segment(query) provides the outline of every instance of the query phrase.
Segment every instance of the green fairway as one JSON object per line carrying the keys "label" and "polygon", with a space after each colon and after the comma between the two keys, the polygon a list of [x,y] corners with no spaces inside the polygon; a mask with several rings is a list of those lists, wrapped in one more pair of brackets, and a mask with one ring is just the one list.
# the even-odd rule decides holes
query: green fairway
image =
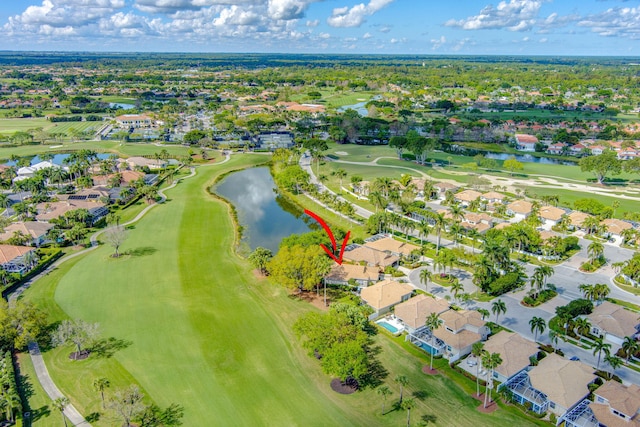
{"label": "green fairway", "polygon": [[0,134],[5,134],[9,135],[19,131],[26,131],[31,129],[42,128],[47,128],[53,124],[45,118],[2,118],[0,121]]}

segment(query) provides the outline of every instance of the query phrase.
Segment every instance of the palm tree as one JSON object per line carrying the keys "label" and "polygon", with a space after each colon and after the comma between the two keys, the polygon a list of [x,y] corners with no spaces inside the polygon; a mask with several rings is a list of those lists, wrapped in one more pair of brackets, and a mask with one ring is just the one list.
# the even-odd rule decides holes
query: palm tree
{"label": "palm tree", "polygon": [[436,235],[437,240],[436,245],[436,255],[438,254],[440,246],[441,239],[441,235],[442,231],[446,229],[448,222],[444,215],[440,213],[432,213],[431,218],[434,222],[433,228]]}
{"label": "palm tree", "polygon": [[546,323],[544,319],[540,317],[535,316],[530,319],[529,323],[531,330],[532,333],[534,333],[534,341],[537,341],[537,336],[539,333],[542,334],[546,328]]}
{"label": "palm tree", "polygon": [[[475,342],[472,346],[471,354],[476,358],[476,362],[480,362],[480,360],[484,352],[484,343],[480,342]],[[479,375],[480,363],[476,363],[476,384],[477,388],[476,392],[476,396],[480,396],[479,381]]]}
{"label": "palm tree", "polygon": [[581,338],[587,333],[588,333],[591,327],[591,325],[588,319],[583,317],[578,317],[574,319],[573,324],[573,328],[580,337]]}
{"label": "palm tree", "polygon": [[105,404],[104,391],[106,388],[110,387],[110,381],[106,378],[98,378],[93,381],[93,389],[101,393],[102,405],[103,409],[105,408]]}
{"label": "palm tree", "polygon": [[407,427],[410,427],[410,413],[412,408],[415,407],[415,400],[413,399],[406,399],[405,401],[400,404],[402,408],[407,410]]}
{"label": "palm tree", "polygon": [[582,293],[585,299],[592,300],[596,299],[595,298],[595,287],[594,285],[586,284],[581,284],[577,287]]}
{"label": "palm tree", "polygon": [[610,355],[611,344],[607,343],[605,343],[602,337],[598,337],[594,342],[593,350],[593,354],[595,357],[596,353],[598,357],[597,362],[597,367],[595,368],[599,369],[599,366],[602,352],[604,351],[605,355],[608,356]]}
{"label": "palm tree", "polygon": [[612,379],[616,369],[621,366],[623,362],[621,358],[615,355],[606,355],[604,358],[605,363],[606,363],[610,366],[612,370],[609,373],[609,379]]}
{"label": "palm tree", "polygon": [[427,221],[421,220],[417,228],[420,239],[420,246],[422,247],[423,243],[423,239],[428,236],[430,229],[430,227]]}
{"label": "palm tree", "polygon": [[64,409],[68,406],[70,402],[68,398],[66,397],[59,397],[52,402],[52,406],[56,409],[59,410],[62,416],[64,423],[65,427],[67,426],[67,423],[66,418],[64,414]]}
{"label": "palm tree", "polygon": [[501,365],[503,361],[499,353],[491,353],[485,352],[483,356],[482,361],[483,366],[491,371],[491,375],[489,377],[487,382],[486,389],[484,405],[485,409],[487,406],[487,397],[490,403],[491,401],[491,390],[493,387],[493,376],[495,368]]}
{"label": "palm tree", "polygon": [[450,214],[451,212],[452,220],[455,222],[461,222],[464,217],[464,213],[462,208],[461,206],[457,204],[453,204],[450,208]]}
{"label": "palm tree", "polygon": [[385,198],[381,192],[377,191],[371,191],[368,196],[369,200],[374,206],[376,209],[377,213],[378,209],[382,209],[386,207],[388,203],[387,199]]}
{"label": "palm tree", "polygon": [[426,319],[425,323],[426,327],[430,330],[431,337],[430,366],[430,370],[433,370],[433,354],[435,351],[435,336],[434,332],[441,326],[442,322],[439,318],[437,313],[431,313]]}
{"label": "palm tree", "polygon": [[332,174],[339,178],[340,190],[340,194],[342,194],[343,177],[344,179],[347,175],[347,172],[343,169],[339,169],[335,171]]}
{"label": "palm tree", "polygon": [[383,397],[382,410],[382,415],[384,415],[385,411],[385,406],[387,398],[392,393],[388,386],[384,385],[377,389],[377,393]]}
{"label": "palm tree", "polygon": [[571,219],[567,216],[569,215],[563,214],[565,215],[562,215],[556,226],[563,236],[567,233],[568,230],[571,225]]}
{"label": "palm tree", "polygon": [[425,285],[425,289],[427,293],[428,291],[428,285],[432,278],[433,277],[431,272],[426,268],[424,268],[424,269],[420,271],[420,276],[419,274],[420,282]]}
{"label": "palm tree", "polygon": [[596,217],[590,216],[586,218],[585,218],[582,225],[586,230],[588,235],[597,232],[598,229],[600,225],[600,220]]}
{"label": "palm tree", "polygon": [[492,313],[496,315],[496,319],[495,323],[498,324],[498,319],[500,314],[504,314],[507,312],[507,308],[505,303],[503,300],[499,299],[492,303],[491,309]]}
{"label": "palm tree", "polygon": [[556,347],[558,343],[559,337],[559,333],[556,331],[552,329],[550,329],[548,334],[550,342],[555,353],[556,349]]}
{"label": "palm tree", "polygon": [[408,384],[409,381],[407,377],[403,375],[397,375],[394,380],[394,381],[400,385],[400,397],[399,402],[401,405],[403,398],[403,391],[404,387]]}
{"label": "palm tree", "polygon": [[552,276],[554,274],[554,270],[549,266],[538,266],[534,271],[533,275],[531,277],[530,282],[531,286],[535,291],[535,295],[534,299],[537,297],[541,289],[546,285],[546,281],[548,277]]}
{"label": "palm tree", "polygon": [[454,296],[455,302],[456,300],[457,303],[459,291],[460,292],[464,290],[464,286],[460,281],[456,279],[454,281],[451,286],[451,290]]}
{"label": "palm tree", "polygon": [[606,298],[609,294],[610,293],[610,289],[608,285],[604,284],[596,284],[597,285],[594,285],[595,300],[596,298],[598,304],[601,304]]}
{"label": "palm tree", "polygon": [[475,254],[475,246],[478,240],[480,240],[482,236],[481,235],[475,228],[472,228],[467,231],[467,236],[471,241],[472,249],[472,253]]}
{"label": "palm tree", "polygon": [[589,259],[592,264],[604,254],[604,246],[602,243],[593,241],[588,247],[587,250],[587,254],[589,255]]}
{"label": "palm tree", "polygon": [[633,356],[640,351],[640,343],[633,337],[625,337],[621,347],[625,354],[625,363],[629,364],[628,363],[629,359]]}

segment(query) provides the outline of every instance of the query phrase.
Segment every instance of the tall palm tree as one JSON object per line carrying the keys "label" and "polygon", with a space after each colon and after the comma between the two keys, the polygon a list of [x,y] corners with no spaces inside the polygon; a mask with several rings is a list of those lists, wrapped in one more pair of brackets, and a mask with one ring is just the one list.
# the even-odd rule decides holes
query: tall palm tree
{"label": "tall palm tree", "polygon": [[381,192],[377,191],[371,191],[368,196],[369,200],[374,206],[376,209],[376,213],[379,209],[383,209],[387,206],[388,202],[387,200]]}
{"label": "tall palm tree", "polygon": [[64,423],[65,427],[67,426],[67,423],[66,418],[64,414],[64,409],[68,406],[70,402],[68,398],[66,397],[59,397],[52,402],[52,406],[60,412],[62,416]]}
{"label": "tall palm tree", "polygon": [[601,304],[606,298],[609,294],[610,292],[610,288],[608,285],[604,284],[596,284],[595,286],[594,284],[595,299],[597,300],[598,304]]}
{"label": "tall palm tree", "polygon": [[410,427],[410,417],[411,409],[416,406],[415,405],[415,400],[413,399],[406,399],[406,400],[402,402],[401,406],[402,408],[407,410],[407,427]]}
{"label": "tall palm tree", "polygon": [[491,371],[491,374],[488,379],[486,389],[484,405],[485,409],[487,406],[487,397],[489,402],[491,402],[491,390],[493,387],[493,376],[495,368],[499,366],[503,361],[499,353],[491,353],[485,352],[482,359],[482,363],[484,367]]}
{"label": "tall palm tree", "polygon": [[333,172],[333,173],[337,178],[338,176],[340,187],[340,195],[342,192],[343,179],[347,176],[347,172],[343,169],[339,169]]}
{"label": "tall palm tree", "polygon": [[484,343],[480,342],[475,342],[472,346],[471,354],[476,358],[476,384],[477,388],[476,392],[476,396],[480,396],[479,375],[479,371],[481,363],[479,363],[484,352]]}
{"label": "tall palm tree", "polygon": [[567,216],[569,215],[563,214],[565,215],[562,215],[556,226],[563,236],[563,238],[566,234],[568,230],[571,225],[571,219]]}
{"label": "tall palm tree", "polygon": [[596,353],[598,358],[597,361],[597,367],[595,368],[599,369],[599,366],[601,358],[602,352],[604,352],[606,356],[610,355],[611,344],[607,343],[605,343],[602,337],[598,337],[594,342],[593,350],[593,354],[595,357]]}
{"label": "tall palm tree", "polygon": [[633,337],[626,336],[624,339],[621,347],[625,354],[625,363],[628,363],[629,359],[640,351],[640,343]]}
{"label": "tall palm tree", "polygon": [[610,366],[612,370],[609,373],[609,379],[612,379],[616,369],[622,365],[622,359],[615,355],[606,355],[604,358],[605,363],[606,363]]}
{"label": "tall palm tree", "polygon": [[542,334],[546,328],[546,323],[544,319],[540,317],[535,316],[530,319],[529,323],[531,330],[532,333],[534,333],[534,341],[537,341],[537,336],[539,333]]}
{"label": "tall palm tree", "polygon": [[105,401],[104,392],[106,388],[110,387],[110,381],[106,378],[102,377],[104,378],[98,378],[93,381],[93,388],[101,394],[102,404],[103,410],[105,407]]}
{"label": "tall palm tree", "polygon": [[420,246],[422,247],[423,243],[423,239],[428,236],[429,232],[431,228],[427,221],[423,220],[421,220],[417,228],[420,239]]}
{"label": "tall palm tree", "polygon": [[553,276],[554,272],[553,268],[549,266],[537,266],[534,272],[530,279],[531,286],[535,291],[535,295],[534,300],[542,288],[546,285],[546,281],[548,277]]}
{"label": "tall palm tree", "polygon": [[430,330],[431,338],[431,348],[430,355],[431,353],[430,362],[430,370],[433,370],[433,354],[435,351],[435,333],[434,335],[435,330],[439,328],[443,321],[439,318],[437,313],[431,313],[426,319],[425,323],[426,327]]}
{"label": "tall palm tree", "polygon": [[392,394],[392,393],[388,386],[384,385],[377,389],[377,393],[383,397],[382,410],[382,415],[384,415],[385,411],[385,407],[386,401],[388,396]]}
{"label": "tall palm tree", "polygon": [[585,299],[592,300],[596,299],[595,298],[595,287],[594,285],[586,284],[581,284],[577,287],[582,293]]}
{"label": "tall palm tree", "polygon": [[492,303],[491,310],[494,315],[495,313],[496,319],[495,323],[498,324],[498,319],[500,314],[504,314],[507,312],[507,308],[505,303],[503,300],[499,299]]}
{"label": "tall palm tree", "polygon": [[464,290],[464,286],[460,281],[456,279],[452,284],[451,287],[451,291],[454,295],[454,299],[457,303],[458,299],[458,293]]}
{"label": "tall palm tree", "polygon": [[595,263],[595,261],[601,257],[604,253],[604,245],[600,242],[593,241],[588,247],[587,250],[587,254],[589,255],[589,259],[591,263]]}
{"label": "tall palm tree", "polygon": [[478,240],[480,240],[482,236],[481,235],[475,228],[472,228],[467,231],[467,236],[471,241],[472,249],[472,253],[475,254],[475,246]]}
{"label": "tall palm tree", "polygon": [[582,225],[586,230],[588,234],[597,233],[598,229],[600,225],[600,220],[596,217],[590,216],[586,218],[585,218]]}
{"label": "tall palm tree", "polygon": [[464,217],[464,212],[462,207],[458,204],[454,204],[450,206],[450,211],[452,218],[453,222],[461,222]]}
{"label": "tall palm tree", "polygon": [[430,218],[434,221],[433,228],[434,232],[436,235],[437,240],[436,245],[436,255],[438,254],[440,246],[441,238],[441,233],[445,230],[448,223],[447,219],[445,218],[444,214],[438,213],[433,213]]}
{"label": "tall palm tree", "polygon": [[403,392],[404,388],[408,383],[409,381],[407,377],[403,375],[397,375],[394,379],[394,381],[400,385],[400,397],[399,402],[401,405],[403,398]]}
{"label": "tall palm tree", "polygon": [[419,274],[420,282],[425,285],[425,289],[427,293],[428,291],[428,285],[432,278],[433,277],[431,272],[426,268],[424,268],[424,269],[420,271],[420,276]]}
{"label": "tall palm tree", "polygon": [[558,343],[559,337],[559,333],[556,331],[552,329],[550,329],[548,334],[550,342],[554,351],[556,351],[556,347]]}
{"label": "tall palm tree", "polygon": [[574,319],[573,324],[573,328],[580,337],[581,338],[587,333],[588,333],[591,327],[591,323],[590,322],[587,318],[583,317],[578,317]]}

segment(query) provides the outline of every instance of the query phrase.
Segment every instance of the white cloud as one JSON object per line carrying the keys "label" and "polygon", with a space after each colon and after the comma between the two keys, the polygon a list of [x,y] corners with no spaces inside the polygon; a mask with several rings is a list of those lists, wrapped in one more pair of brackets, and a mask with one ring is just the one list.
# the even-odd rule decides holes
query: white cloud
{"label": "white cloud", "polygon": [[274,19],[283,20],[299,19],[303,17],[309,5],[319,0],[268,0],[268,12],[270,17]]}
{"label": "white cloud", "polygon": [[497,7],[489,5],[482,9],[478,15],[473,16],[460,20],[450,20],[445,23],[446,26],[457,27],[467,30],[492,29],[507,29],[511,31],[522,31],[529,30],[535,23],[543,0],[510,0],[508,3],[505,1],[500,2]]}
{"label": "white cloud", "polygon": [[313,28],[318,26],[319,24],[319,20],[315,19],[317,20],[309,20],[306,22],[306,26],[310,28]]}
{"label": "white cloud", "polygon": [[635,7],[631,8],[612,8],[598,14],[588,16],[578,22],[579,26],[590,28],[594,32],[602,36],[613,37],[623,37],[633,39],[640,39],[640,7]]}
{"label": "white cloud", "polygon": [[332,14],[327,20],[328,24],[334,27],[358,27],[365,21],[366,17],[374,14],[395,0],[370,0],[368,4],[360,3],[350,8],[345,6],[346,7],[337,8],[333,9]]}
{"label": "white cloud", "polygon": [[442,46],[446,43],[446,37],[444,36],[442,36],[438,39],[431,39],[432,49],[435,50],[441,47]]}
{"label": "white cloud", "polygon": [[319,34],[319,37],[323,39],[328,39],[332,36],[328,33],[326,33],[324,32]]}
{"label": "white cloud", "polygon": [[362,39],[366,39],[365,40],[374,37],[368,32],[366,32],[362,37]]}
{"label": "white cloud", "polygon": [[235,5],[234,5],[229,8],[225,8],[220,12],[219,17],[213,20],[213,26],[227,26],[229,25],[242,26],[257,24],[259,20],[259,16],[251,10],[244,10]]}

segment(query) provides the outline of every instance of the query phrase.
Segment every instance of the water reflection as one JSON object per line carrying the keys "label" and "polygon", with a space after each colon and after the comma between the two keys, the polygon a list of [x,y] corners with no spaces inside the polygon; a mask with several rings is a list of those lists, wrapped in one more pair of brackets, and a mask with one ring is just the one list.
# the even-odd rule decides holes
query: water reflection
{"label": "water reflection", "polygon": [[252,249],[261,246],[276,252],[280,242],[283,238],[295,233],[304,233],[310,230],[309,226],[305,223],[303,213],[285,199],[277,195],[275,191],[276,187],[268,168],[261,167],[242,170],[229,175],[216,187],[215,191],[230,201],[236,207],[240,224],[244,227],[243,239]]}

